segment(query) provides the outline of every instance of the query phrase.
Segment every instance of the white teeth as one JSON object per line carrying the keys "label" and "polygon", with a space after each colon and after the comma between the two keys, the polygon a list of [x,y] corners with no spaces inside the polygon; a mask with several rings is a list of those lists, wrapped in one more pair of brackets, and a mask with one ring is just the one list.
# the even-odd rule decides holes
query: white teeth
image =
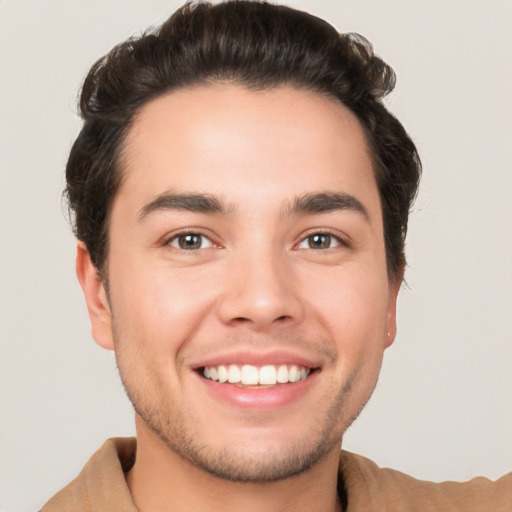
{"label": "white teeth", "polygon": [[276,378],[276,370],[275,366],[270,365],[260,368],[259,373],[259,384],[266,385],[272,385],[276,384],[277,379]]}
{"label": "white teeth", "polygon": [[227,365],[222,365],[204,368],[203,373],[204,377],[222,383],[228,382],[233,384],[240,383],[247,386],[262,385],[274,385],[277,383],[283,384],[296,382],[307,379],[311,369],[295,365],[266,365],[258,368],[252,365],[245,365],[241,366],[233,364]]}
{"label": "white teeth", "polygon": [[243,365],[241,371],[241,383],[245,385],[255,385],[259,383],[259,379],[258,370],[255,366],[249,365]]}
{"label": "white teeth", "polygon": [[277,371],[277,382],[281,383],[285,383],[289,382],[289,373],[288,369],[286,365],[280,365]]}
{"label": "white teeth", "polygon": [[222,365],[218,367],[218,370],[219,382],[226,382],[228,379],[228,371],[226,367]]}
{"label": "white teeth", "polygon": [[241,373],[240,368],[236,365],[233,364],[228,366],[228,381],[231,383],[236,383],[240,382],[241,378]]}

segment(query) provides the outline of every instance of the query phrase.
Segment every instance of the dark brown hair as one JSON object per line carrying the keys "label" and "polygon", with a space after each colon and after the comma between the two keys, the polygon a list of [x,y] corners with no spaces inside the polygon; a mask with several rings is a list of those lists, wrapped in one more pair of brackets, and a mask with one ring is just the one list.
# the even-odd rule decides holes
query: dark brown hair
{"label": "dark brown hair", "polygon": [[103,273],[108,251],[108,223],[111,207],[122,178],[119,158],[124,139],[134,117],[146,102],[164,93],[191,85],[230,81],[252,89],[262,89],[285,85],[310,90],[337,98],[357,116],[365,131],[374,160],[375,174],[382,205],[388,273],[391,278],[399,276],[405,264],[404,247],[409,210],[416,194],[422,167],[415,146],[400,123],[383,105],[382,100],[394,87],[395,75],[392,69],[374,54],[370,43],[358,34],[340,34],[328,23],[309,14],[287,7],[255,1],[230,1],[218,4],[187,3],[158,28],[119,44],[93,65],[84,82],[80,100],[80,113],[85,123],[71,150],[66,171],[67,184],[66,193],[77,238],[85,242],[95,266]]}

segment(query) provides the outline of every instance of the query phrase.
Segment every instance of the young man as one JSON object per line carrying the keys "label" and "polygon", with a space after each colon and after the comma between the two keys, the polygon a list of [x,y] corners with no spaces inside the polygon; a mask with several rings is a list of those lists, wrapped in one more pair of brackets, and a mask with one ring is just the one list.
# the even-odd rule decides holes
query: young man
{"label": "young man", "polygon": [[288,8],[252,2],[185,5],[155,32],[121,44],[92,67],[83,87],[81,104],[84,126],[72,149],[67,168],[67,193],[78,239],[77,272],[87,302],[94,340],[115,352],[122,380],[136,411],[137,439],[110,439],[91,459],[78,478],[43,506],[43,511],[258,510],[350,511],[393,510],[510,510],[512,474],[494,483],[481,478],[466,484],[420,482],[400,473],[380,469],[366,459],[340,450],[343,434],[370,397],[376,383],[384,351],[396,336],[396,300],[405,264],[404,245],[409,209],[417,189],[421,169],[416,149],[399,122],[384,107],[381,100],[394,87],[394,71],[373,54],[366,39],[340,34],[322,20]]}

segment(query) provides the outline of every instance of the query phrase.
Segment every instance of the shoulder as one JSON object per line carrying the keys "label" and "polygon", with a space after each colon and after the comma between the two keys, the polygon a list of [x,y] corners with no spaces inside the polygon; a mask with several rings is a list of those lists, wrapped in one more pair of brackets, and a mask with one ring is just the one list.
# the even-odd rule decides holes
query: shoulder
{"label": "shoulder", "polygon": [[115,438],[107,440],[104,444],[89,460],[77,477],[48,501],[39,512],[62,512],[66,511],[87,512],[92,511],[97,512],[122,510],[126,512],[137,512],[131,498],[124,475],[133,464],[136,450],[136,440],[132,438]]}
{"label": "shoulder", "polygon": [[344,451],[341,451],[339,469],[340,481],[346,490],[347,512],[362,510],[367,511],[394,512],[415,510],[415,512],[430,511],[461,511],[468,512],[473,511],[512,512],[512,472],[495,481],[480,476],[467,482],[446,482],[438,483],[423,481],[389,468],[381,468],[367,458]]}

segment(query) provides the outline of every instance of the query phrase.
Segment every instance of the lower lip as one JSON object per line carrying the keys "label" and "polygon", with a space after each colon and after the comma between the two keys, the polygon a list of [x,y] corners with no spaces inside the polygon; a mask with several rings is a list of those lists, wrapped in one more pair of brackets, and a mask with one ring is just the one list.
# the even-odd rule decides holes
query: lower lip
{"label": "lower lip", "polygon": [[228,383],[222,383],[204,378],[198,375],[198,377],[213,397],[236,407],[244,409],[250,409],[271,410],[287,406],[299,400],[305,395],[316,379],[318,372],[314,371],[305,380],[293,383],[279,384],[269,387],[257,387],[247,388]]}

